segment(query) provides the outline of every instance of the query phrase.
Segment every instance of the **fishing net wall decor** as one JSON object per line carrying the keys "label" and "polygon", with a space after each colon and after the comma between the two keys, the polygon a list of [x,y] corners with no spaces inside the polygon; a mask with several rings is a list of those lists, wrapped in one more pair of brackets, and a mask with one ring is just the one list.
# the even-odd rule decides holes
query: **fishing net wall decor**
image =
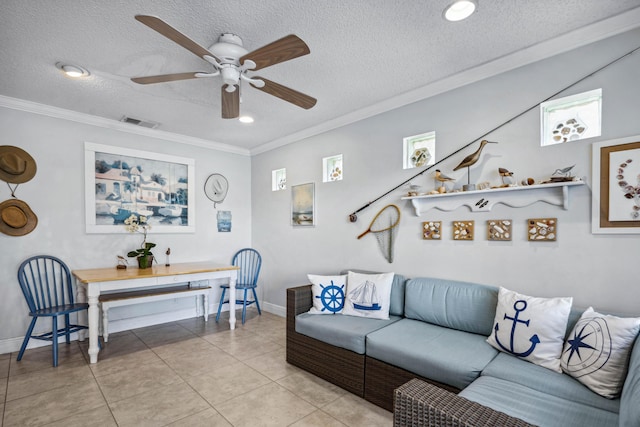
{"label": "fishing net wall decor", "polygon": [[400,210],[396,205],[390,204],[381,209],[373,219],[368,229],[357,237],[360,239],[369,233],[373,233],[376,238],[381,251],[386,260],[392,264],[394,257],[394,243],[396,239],[400,220]]}

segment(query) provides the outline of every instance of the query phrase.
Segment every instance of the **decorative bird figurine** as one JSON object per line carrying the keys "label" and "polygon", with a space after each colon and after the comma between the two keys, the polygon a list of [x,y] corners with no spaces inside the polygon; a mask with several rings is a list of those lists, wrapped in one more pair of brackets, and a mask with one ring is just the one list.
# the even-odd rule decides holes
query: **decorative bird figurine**
{"label": "decorative bird figurine", "polygon": [[561,175],[565,177],[571,176],[570,175],[570,171],[575,167],[575,163],[574,165],[567,167],[555,170],[552,175]]}
{"label": "decorative bird figurine", "polygon": [[502,180],[503,185],[507,186],[510,182],[512,180],[508,179],[509,183],[505,182],[505,178],[508,177],[512,177],[514,173],[505,168],[500,167],[498,170],[500,176]]}
{"label": "decorative bird figurine", "polygon": [[489,143],[497,143],[497,142],[485,140],[480,141],[480,147],[473,153],[464,158],[462,162],[456,166],[453,170],[455,171],[465,167],[467,168],[467,184],[463,186],[463,191],[470,191],[475,190],[475,184],[470,184],[470,178],[469,167],[475,164],[479,159],[482,151],[485,145]]}
{"label": "decorative bird figurine", "polygon": [[[455,181],[455,179],[448,176],[444,174],[438,169],[436,169],[434,178],[434,182],[436,186],[439,193],[445,193],[446,191],[445,183]],[[441,184],[439,187],[436,182],[440,182]]]}
{"label": "decorative bird figurine", "polygon": [[478,150],[464,158],[462,162],[456,166],[453,170],[456,171],[464,167],[469,167],[475,164],[479,159],[482,151],[484,147],[487,143],[497,143],[497,142],[485,140],[481,140]]}
{"label": "decorative bird figurine", "polygon": [[448,176],[444,174],[438,169],[436,169],[435,174],[435,178],[437,181],[444,182],[451,181],[455,181],[455,179]]}

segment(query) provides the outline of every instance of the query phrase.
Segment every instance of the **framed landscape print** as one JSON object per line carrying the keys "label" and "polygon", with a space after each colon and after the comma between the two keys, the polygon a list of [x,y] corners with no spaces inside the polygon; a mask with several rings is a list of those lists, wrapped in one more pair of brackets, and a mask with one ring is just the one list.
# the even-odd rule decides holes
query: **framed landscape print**
{"label": "framed landscape print", "polygon": [[592,144],[592,233],[613,234],[640,234],[640,135],[631,137],[596,143]]}
{"label": "framed landscape print", "polygon": [[182,233],[195,231],[194,160],[180,157],[85,142],[85,212],[87,233],[127,233],[124,221],[132,215],[147,217],[147,223],[151,225],[150,234],[159,233]]}
{"label": "framed landscape print", "polygon": [[308,183],[297,185],[291,187],[291,224],[294,226],[314,226],[316,222],[315,201],[315,192],[314,183]]}

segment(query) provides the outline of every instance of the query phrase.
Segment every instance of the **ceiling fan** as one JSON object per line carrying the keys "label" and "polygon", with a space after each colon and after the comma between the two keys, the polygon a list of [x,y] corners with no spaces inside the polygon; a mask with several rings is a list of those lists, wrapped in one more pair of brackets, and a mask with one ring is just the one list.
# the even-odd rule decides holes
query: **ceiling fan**
{"label": "ceiling fan", "polygon": [[240,95],[240,83],[245,81],[255,88],[305,109],[310,109],[317,103],[316,99],[302,93],[259,76],[248,76],[247,71],[255,71],[311,53],[305,42],[295,35],[289,35],[253,51],[249,52],[243,47],[242,40],[236,34],[224,33],[220,35],[219,40],[207,49],[201,46],[168,24],[157,17],[145,15],[136,15],[135,19],[142,23],[203,59],[213,66],[214,72],[189,72],[130,78],[134,82],[140,84],[149,84],[208,77],[221,76],[224,83],[221,90],[222,118],[227,119],[239,117]]}

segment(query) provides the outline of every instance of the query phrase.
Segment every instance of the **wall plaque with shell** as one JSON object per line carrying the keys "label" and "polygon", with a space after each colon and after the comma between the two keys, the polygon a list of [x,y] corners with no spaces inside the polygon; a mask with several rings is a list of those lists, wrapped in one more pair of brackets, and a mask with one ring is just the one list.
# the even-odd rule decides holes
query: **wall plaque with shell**
{"label": "wall plaque with shell", "polygon": [[535,218],[527,220],[528,228],[528,241],[556,241],[557,235],[557,218]]}
{"label": "wall plaque with shell", "polygon": [[494,220],[487,220],[487,239],[490,241],[512,241],[512,220],[506,219],[504,220],[498,219]]}
{"label": "wall plaque with shell", "polygon": [[428,221],[422,223],[422,231],[423,239],[428,240],[441,240],[442,236],[441,232],[442,226],[442,221]]}
{"label": "wall plaque with shell", "polygon": [[474,221],[452,221],[453,229],[453,240],[474,240]]}

